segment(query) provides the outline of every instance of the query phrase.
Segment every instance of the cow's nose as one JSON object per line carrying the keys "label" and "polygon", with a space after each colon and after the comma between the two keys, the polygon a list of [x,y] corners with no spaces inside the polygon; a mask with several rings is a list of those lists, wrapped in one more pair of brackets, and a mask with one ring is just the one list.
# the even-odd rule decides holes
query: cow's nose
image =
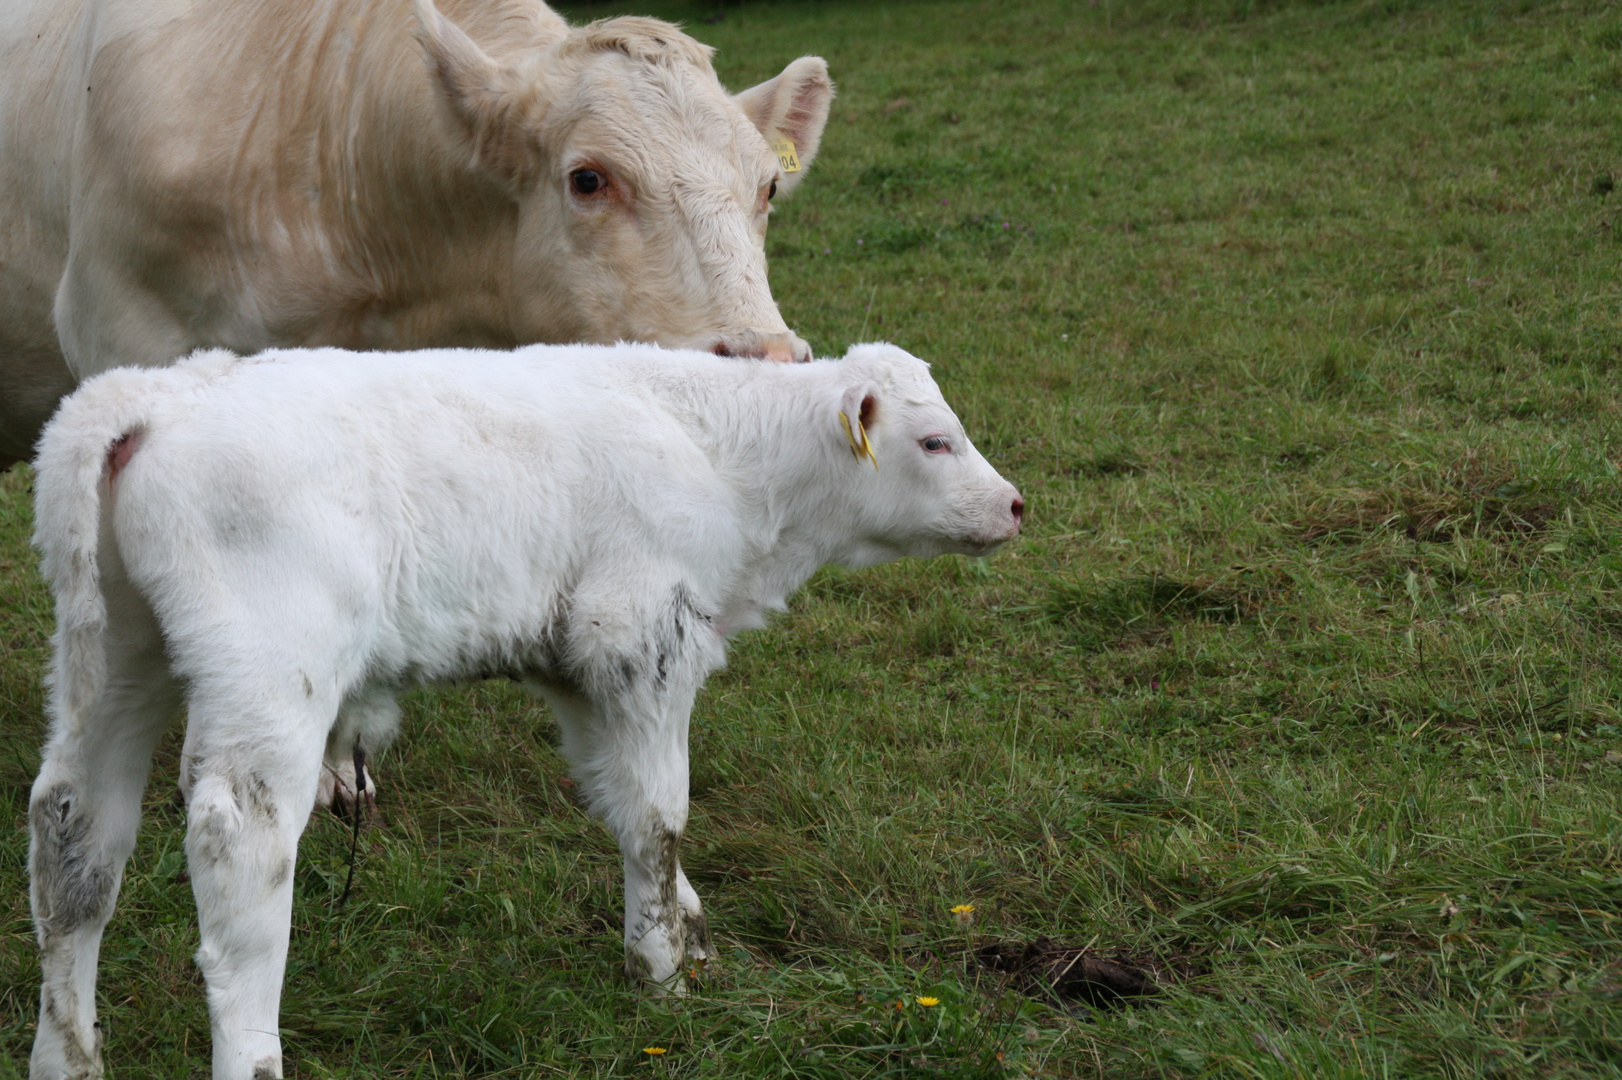
{"label": "cow's nose", "polygon": [[709,350],[720,357],[746,357],[784,363],[809,361],[813,357],[809,344],[796,336],[788,336],[751,341],[746,343],[719,341]]}
{"label": "cow's nose", "polygon": [[1022,523],[1025,503],[1022,498],[1016,496],[1013,500],[1011,506],[1011,513],[1017,529]]}

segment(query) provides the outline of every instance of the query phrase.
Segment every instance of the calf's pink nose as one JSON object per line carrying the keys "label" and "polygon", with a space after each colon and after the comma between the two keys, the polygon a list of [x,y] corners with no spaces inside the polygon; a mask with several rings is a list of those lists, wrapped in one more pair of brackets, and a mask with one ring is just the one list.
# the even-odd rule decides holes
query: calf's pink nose
{"label": "calf's pink nose", "polygon": [[1022,522],[1025,503],[1022,498],[1016,496],[1013,501],[1011,507],[1011,513],[1017,528]]}

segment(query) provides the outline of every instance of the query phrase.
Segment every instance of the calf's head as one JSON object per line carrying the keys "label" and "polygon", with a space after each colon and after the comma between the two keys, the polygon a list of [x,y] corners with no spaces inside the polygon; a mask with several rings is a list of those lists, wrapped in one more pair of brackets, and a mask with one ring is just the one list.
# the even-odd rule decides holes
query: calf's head
{"label": "calf's head", "polygon": [[666,22],[638,17],[611,18],[575,28],[538,23],[535,47],[512,62],[499,63],[426,0],[416,0],[420,34],[444,105],[471,149],[474,161],[510,190],[516,206],[513,327],[522,340],[637,341],[782,360],[808,360],[811,350],[783,321],[768,287],[764,240],[772,202],[793,190],[816,155],[833,91],[823,59],[802,56],[775,78],[734,96],[722,89],[709,62],[710,50]]}
{"label": "calf's head", "polygon": [[851,456],[842,459],[843,488],[854,502],[860,533],[857,552],[846,563],[871,563],[902,556],[926,557],[946,553],[986,555],[1019,533],[1025,505],[1015,487],[999,475],[974,446],[928,372],[928,365],[895,347],[881,344],[854,347],[841,363],[844,376],[836,413],[831,409],[824,438],[843,447]]}

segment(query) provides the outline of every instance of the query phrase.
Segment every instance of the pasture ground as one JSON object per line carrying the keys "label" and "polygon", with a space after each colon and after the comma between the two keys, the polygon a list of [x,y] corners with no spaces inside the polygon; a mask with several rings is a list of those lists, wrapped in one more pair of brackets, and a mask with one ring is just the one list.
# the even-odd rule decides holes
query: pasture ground
{"label": "pasture ground", "polygon": [[[404,741],[382,763],[386,797],[362,840],[355,898],[336,911],[350,837],[337,819],[316,818],[302,848],[284,1018],[289,1075],[301,1077],[1622,1077],[1622,683],[1613,660],[1622,637],[1622,284],[1622,12],[1604,0],[824,3],[727,4],[642,4],[716,45],[723,80],[746,87],[806,51],[828,57],[841,90],[820,161],[772,226],[773,283],[786,315],[826,355],[857,339],[889,338],[929,358],[981,447],[1029,499],[1028,534],[993,561],[944,560],[819,576],[769,631],[741,639],[695,712],[692,820],[683,862],[706,900],[722,954],[679,1007],[642,1001],[620,981],[618,857],[573,801],[545,711],[497,684],[411,693]],[[114,1076],[205,1076],[207,1031],[172,783],[179,730],[159,759],[143,832],[104,951],[101,997]],[[26,540],[28,474],[0,477],[0,792],[9,820],[0,851],[0,1077],[23,1075],[38,996],[25,884],[25,805],[42,726],[39,679],[51,617]],[[1042,936],[1100,958],[1133,958],[1165,988],[1154,998],[1101,1007],[985,965],[976,950],[1000,941],[1010,957]]]}

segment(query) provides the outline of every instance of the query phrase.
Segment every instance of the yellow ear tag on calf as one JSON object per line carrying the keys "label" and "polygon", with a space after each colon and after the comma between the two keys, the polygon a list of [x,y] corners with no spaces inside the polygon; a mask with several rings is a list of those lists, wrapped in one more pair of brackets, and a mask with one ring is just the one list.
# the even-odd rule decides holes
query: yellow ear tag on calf
{"label": "yellow ear tag on calf", "polygon": [[769,142],[779,161],[781,170],[786,174],[800,171],[801,166],[797,154],[797,149],[793,141],[784,136],[779,135],[771,138]]}
{"label": "yellow ear tag on calf", "polygon": [[[865,456],[872,462],[874,469],[878,472],[878,464],[864,426],[857,420],[853,434],[851,419],[844,412],[840,412],[839,416],[853,454],[858,459]],[[856,437],[856,433],[860,433],[860,443]]]}

